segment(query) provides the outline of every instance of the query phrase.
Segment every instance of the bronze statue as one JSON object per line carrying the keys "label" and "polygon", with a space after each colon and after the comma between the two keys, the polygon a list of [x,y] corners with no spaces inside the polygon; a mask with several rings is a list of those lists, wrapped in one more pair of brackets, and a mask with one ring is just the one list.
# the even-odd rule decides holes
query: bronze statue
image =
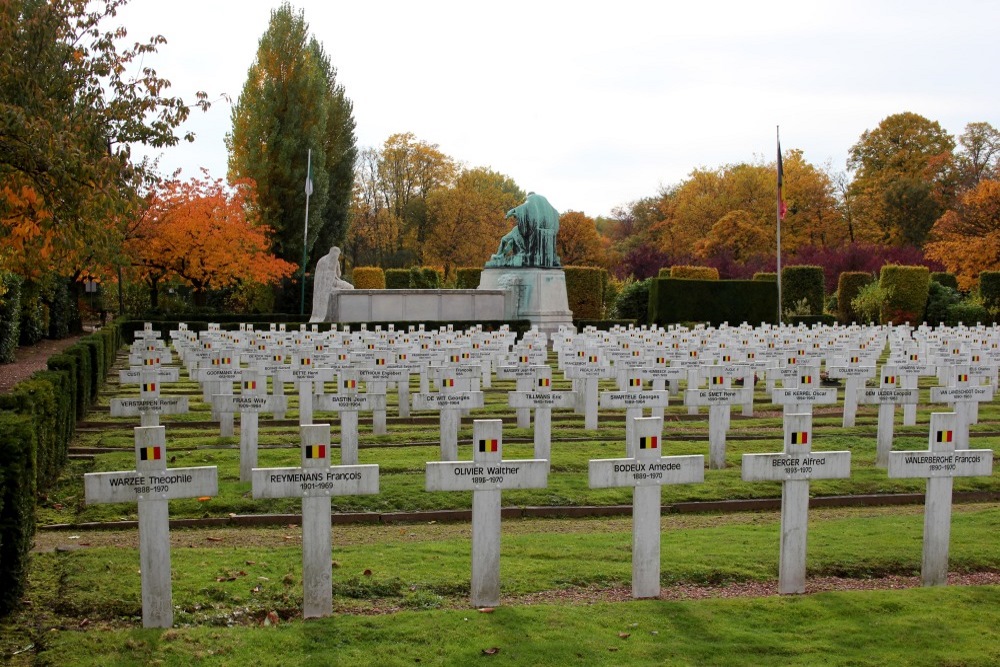
{"label": "bronze statue", "polygon": [[559,213],[544,197],[532,192],[523,204],[508,211],[506,217],[515,219],[515,225],[501,240],[498,250],[485,265],[487,268],[512,267],[557,268],[562,266],[556,251],[556,239],[559,227]]}

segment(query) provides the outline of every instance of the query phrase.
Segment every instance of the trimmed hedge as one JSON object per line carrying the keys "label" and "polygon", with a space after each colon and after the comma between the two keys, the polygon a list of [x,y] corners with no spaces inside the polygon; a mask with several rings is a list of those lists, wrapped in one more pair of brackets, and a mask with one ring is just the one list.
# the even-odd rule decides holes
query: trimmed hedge
{"label": "trimmed hedge", "polygon": [[922,320],[926,307],[929,292],[930,272],[927,267],[915,266],[886,265],[881,268],[880,285],[889,291],[888,298],[882,307],[880,318],[882,323],[902,324],[908,322],[915,324]]}
{"label": "trimmed hedge", "polygon": [[872,274],[865,272],[841,272],[838,281],[838,318],[841,323],[848,324],[859,320],[860,318],[851,303],[865,286],[876,280]]}
{"label": "trimmed hedge", "polygon": [[410,289],[410,269],[390,268],[384,271],[385,289]]}
{"label": "trimmed hedge", "polygon": [[564,269],[569,307],[573,314],[574,320],[600,320],[603,315],[603,300],[604,288],[607,278],[607,270],[595,267],[584,267],[568,266]]}
{"label": "trimmed hedge", "polygon": [[777,278],[778,276],[777,272],[757,272],[753,275],[752,279],[756,281],[764,281],[777,282]]}
{"label": "trimmed hedge", "polygon": [[412,267],[409,272],[409,285],[411,289],[440,289],[443,282],[443,270],[439,270],[433,267]]}
{"label": "trimmed hedge", "polygon": [[36,461],[37,439],[35,435],[35,423],[31,415],[8,412],[0,412],[0,473],[0,615],[4,615],[15,609],[25,588],[29,559],[35,529]]}
{"label": "trimmed hedge", "polygon": [[72,306],[67,278],[57,278],[43,295],[43,299],[49,310],[48,335],[49,339],[61,339],[69,336],[70,320],[72,316]]}
{"label": "trimmed hedge", "polygon": [[809,308],[809,316],[821,316],[824,311],[824,273],[822,267],[816,266],[801,265],[782,268],[781,276],[782,290],[782,312],[796,309],[798,303],[805,299]]}
{"label": "trimmed hedge", "polygon": [[979,274],[979,292],[982,299],[983,305],[991,313],[1000,310],[1000,271],[984,271]]}
{"label": "trimmed hedge", "polygon": [[19,338],[21,305],[20,301],[22,280],[19,276],[9,273],[0,273],[0,282],[4,289],[0,289],[3,293],[0,297],[0,363],[10,363],[14,361]]}
{"label": "trimmed hedge", "polygon": [[355,267],[352,272],[352,278],[355,289],[386,289],[386,278],[385,273],[380,267]]}
{"label": "trimmed hedge", "polygon": [[21,297],[19,342],[20,346],[30,346],[36,344],[44,338],[48,331],[47,308],[43,303],[41,286],[36,282],[28,280],[22,284]]}
{"label": "trimmed hedge", "polygon": [[479,287],[483,268],[479,267],[461,267],[456,270],[456,280],[455,287],[458,289],[476,289]]}
{"label": "trimmed hedge", "polygon": [[959,289],[956,274],[945,272],[930,272],[930,279],[932,282],[936,282],[946,287],[948,287],[957,291]]}
{"label": "trimmed hedge", "polygon": [[719,280],[719,272],[717,268],[701,266],[681,265],[673,266],[668,269],[662,268],[659,270],[658,277],[662,278],[666,277],[683,279],[706,280]]}
{"label": "trimmed hedge", "polygon": [[666,278],[659,278],[651,281],[649,305],[649,319],[651,324],[663,325],[684,322],[706,322],[716,326],[726,322],[736,325],[746,322],[752,325],[776,322],[777,310],[777,285],[766,281],[738,280],[697,280]]}
{"label": "trimmed hedge", "polygon": [[34,533],[36,496],[55,484],[68,457],[68,447],[73,435],[77,419],[84,415],[113,361],[121,342],[119,326],[115,323],[87,337],[48,361],[49,370],[40,372],[14,386],[8,394],[0,395],[0,616],[15,608],[24,590],[28,556]]}

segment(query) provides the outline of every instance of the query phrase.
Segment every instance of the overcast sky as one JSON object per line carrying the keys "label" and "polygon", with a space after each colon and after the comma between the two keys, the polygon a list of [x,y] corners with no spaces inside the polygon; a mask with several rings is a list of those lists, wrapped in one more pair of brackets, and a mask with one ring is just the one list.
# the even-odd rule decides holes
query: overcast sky
{"label": "overcast sky", "polygon": [[[578,210],[595,217],[683,180],[694,168],[775,159],[775,128],[780,124],[783,149],[800,148],[810,162],[843,171],[849,146],[888,115],[909,110],[937,121],[957,138],[968,122],[986,121],[1000,128],[1000,2],[966,0],[739,2],[610,1],[465,1],[297,0],[312,32],[323,44],[354,107],[358,147],[379,146],[393,133],[410,132],[469,167],[488,167],[512,177],[523,189],[543,193],[559,211]],[[160,166],[165,175],[180,167],[187,178],[205,166],[214,177],[225,177],[227,157],[223,139],[231,127],[230,106],[220,95],[237,99],[277,0],[133,0],[116,18],[136,41],[161,33],[169,42],[144,63],[172,82],[171,92],[192,104],[199,89],[218,101],[207,114],[194,110],[183,130],[197,133],[197,142],[162,151]]]}

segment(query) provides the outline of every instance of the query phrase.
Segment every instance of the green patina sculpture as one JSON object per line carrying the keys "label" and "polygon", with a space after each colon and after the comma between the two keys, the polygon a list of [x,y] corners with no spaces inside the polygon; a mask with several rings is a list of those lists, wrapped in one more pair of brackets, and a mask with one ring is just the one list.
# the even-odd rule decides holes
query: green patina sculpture
{"label": "green patina sculpture", "polygon": [[486,268],[514,267],[561,268],[561,262],[556,252],[556,239],[559,227],[559,213],[544,197],[532,192],[523,204],[507,212],[506,218],[515,218],[515,226],[501,239],[499,249],[486,263]]}

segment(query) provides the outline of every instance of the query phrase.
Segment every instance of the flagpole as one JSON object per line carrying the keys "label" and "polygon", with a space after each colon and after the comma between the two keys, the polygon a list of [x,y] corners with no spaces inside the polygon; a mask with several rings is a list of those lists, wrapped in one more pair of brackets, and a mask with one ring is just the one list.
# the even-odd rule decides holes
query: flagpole
{"label": "flagpole", "polygon": [[782,270],[781,263],[781,219],[782,179],[781,166],[780,143],[780,126],[776,126],[776,135],[778,156],[776,165],[778,180],[776,194],[776,235],[777,255],[776,260],[777,282],[778,310],[778,321],[779,327],[782,323],[782,297],[781,274]]}
{"label": "flagpole", "polygon": [[311,149],[308,149],[307,156],[307,177],[305,187],[306,198],[303,243],[300,289],[300,315],[304,315],[305,276],[307,259],[308,224],[309,212],[309,199],[313,189],[311,178]]}

